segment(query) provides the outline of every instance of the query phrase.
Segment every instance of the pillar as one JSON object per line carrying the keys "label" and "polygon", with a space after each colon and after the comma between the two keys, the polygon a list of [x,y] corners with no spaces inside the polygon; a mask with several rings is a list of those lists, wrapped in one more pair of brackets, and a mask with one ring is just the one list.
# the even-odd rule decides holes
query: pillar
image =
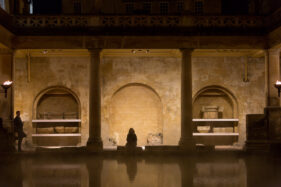
{"label": "pillar", "polygon": [[267,77],[266,78],[268,82],[267,81],[267,86],[266,86],[268,90],[267,91],[267,106],[280,106],[280,97],[279,99],[277,90],[274,85],[278,79],[279,81],[280,79],[280,50],[276,49],[271,49],[267,51],[266,52],[266,64],[267,62],[266,68],[267,66],[266,73]]}
{"label": "pillar", "polygon": [[268,126],[268,134],[269,140],[276,143],[277,141],[280,145],[281,139],[281,112],[280,99],[278,96],[278,91],[276,87],[274,86],[277,80],[280,80],[280,49],[270,49],[265,52],[266,65],[266,78],[267,82],[266,86],[267,90],[267,106],[265,109],[265,113],[266,119]]}
{"label": "pillar", "polygon": [[193,135],[192,130],[192,117],[193,119],[192,110],[192,60],[191,62],[192,57],[191,54],[193,50],[191,49],[181,49],[182,57],[181,78],[181,138],[179,144],[182,149],[188,150],[192,150],[194,147]]}
{"label": "pillar", "polygon": [[101,49],[89,49],[90,55],[90,65],[89,70],[90,68],[89,77],[89,129],[89,138],[87,144],[87,146],[88,150],[93,151],[100,151],[103,149],[103,145],[101,137],[101,106],[100,85],[100,55]]}

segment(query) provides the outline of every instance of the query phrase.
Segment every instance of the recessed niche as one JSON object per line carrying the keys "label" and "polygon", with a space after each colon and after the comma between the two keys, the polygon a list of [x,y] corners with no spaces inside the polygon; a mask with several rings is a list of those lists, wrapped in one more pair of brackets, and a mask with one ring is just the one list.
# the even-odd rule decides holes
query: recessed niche
{"label": "recessed niche", "polygon": [[40,99],[37,106],[37,119],[76,119],[80,116],[78,115],[79,109],[78,104],[75,98],[71,93],[67,92],[64,90],[55,89],[48,92],[43,95]]}
{"label": "recessed niche", "polygon": [[113,95],[111,103],[110,112],[110,137],[109,141],[114,145],[126,145],[126,139],[129,128],[134,128],[138,139],[137,146],[154,145],[158,145],[162,144],[163,140],[162,103],[159,97],[153,89],[145,85],[139,84],[130,84],[121,88]]}
{"label": "recessed niche", "polygon": [[40,94],[35,101],[35,107],[34,107],[36,119],[33,120],[33,129],[34,127],[33,140],[34,144],[41,146],[74,146],[80,143],[81,139],[80,128],[80,109],[79,102],[76,96],[69,89],[63,88],[52,88]]}
{"label": "recessed niche", "polygon": [[212,119],[225,119],[234,118],[234,107],[233,102],[229,96],[224,92],[218,89],[208,89],[199,94],[196,98],[193,104],[193,118]]}
{"label": "recessed niche", "polygon": [[220,145],[231,145],[238,140],[239,133],[238,132],[238,123],[239,121],[237,115],[238,113],[237,108],[237,104],[236,100],[232,94],[226,89],[222,87],[216,86],[211,86],[202,89],[197,93],[193,101],[193,134],[196,144],[211,145],[211,146]]}

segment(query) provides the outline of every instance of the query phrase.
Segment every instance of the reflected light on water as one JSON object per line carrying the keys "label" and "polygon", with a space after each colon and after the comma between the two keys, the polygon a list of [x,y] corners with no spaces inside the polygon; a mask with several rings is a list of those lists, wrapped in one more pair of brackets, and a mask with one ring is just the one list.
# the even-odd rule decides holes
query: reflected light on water
{"label": "reflected light on water", "polygon": [[0,186],[33,187],[39,187],[50,186],[55,187],[59,186],[74,187],[87,187],[91,186],[98,187],[128,187],[132,186],[139,187],[190,187],[188,186],[201,187],[207,186],[214,187],[219,187],[223,186],[228,187],[267,186],[279,186],[281,179],[280,159],[252,157],[239,158],[228,156],[227,157],[219,156],[200,156],[196,157],[172,156],[148,156],[144,157],[136,156],[97,157],[93,156],[76,156],[33,156],[21,158],[1,158],[0,177]]}

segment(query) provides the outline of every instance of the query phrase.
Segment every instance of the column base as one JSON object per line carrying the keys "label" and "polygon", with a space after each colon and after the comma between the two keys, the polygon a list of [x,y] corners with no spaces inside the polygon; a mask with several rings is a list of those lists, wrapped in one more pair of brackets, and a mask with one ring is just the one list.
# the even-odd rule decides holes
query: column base
{"label": "column base", "polygon": [[195,151],[195,142],[193,138],[181,138],[179,142],[179,146],[180,150],[187,151]]}
{"label": "column base", "polygon": [[280,127],[281,121],[281,106],[269,106],[265,108],[265,110],[266,118],[269,130],[269,135],[268,133],[269,140],[274,141],[281,141],[281,125]]}
{"label": "column base", "polygon": [[99,152],[103,151],[103,143],[101,139],[102,138],[89,138],[87,144],[87,150],[93,152]]}

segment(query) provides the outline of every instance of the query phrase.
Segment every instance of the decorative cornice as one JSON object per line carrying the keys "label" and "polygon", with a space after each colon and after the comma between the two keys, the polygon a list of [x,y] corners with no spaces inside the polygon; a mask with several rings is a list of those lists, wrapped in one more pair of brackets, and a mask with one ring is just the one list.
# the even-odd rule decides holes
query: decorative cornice
{"label": "decorative cornice", "polygon": [[[103,49],[105,50],[98,49],[98,51],[94,48],[94,52],[100,52],[101,57],[119,57],[123,56],[134,57],[180,57],[181,55],[180,49]],[[264,50],[254,50],[232,49],[195,49],[192,53],[192,57],[240,57],[244,56],[251,57],[260,57],[264,56]],[[85,49],[54,49],[41,49],[43,50],[35,49],[28,49],[29,53],[31,57],[89,57],[91,52]],[[15,54],[17,58],[22,58],[27,56],[27,50],[17,50]]]}

